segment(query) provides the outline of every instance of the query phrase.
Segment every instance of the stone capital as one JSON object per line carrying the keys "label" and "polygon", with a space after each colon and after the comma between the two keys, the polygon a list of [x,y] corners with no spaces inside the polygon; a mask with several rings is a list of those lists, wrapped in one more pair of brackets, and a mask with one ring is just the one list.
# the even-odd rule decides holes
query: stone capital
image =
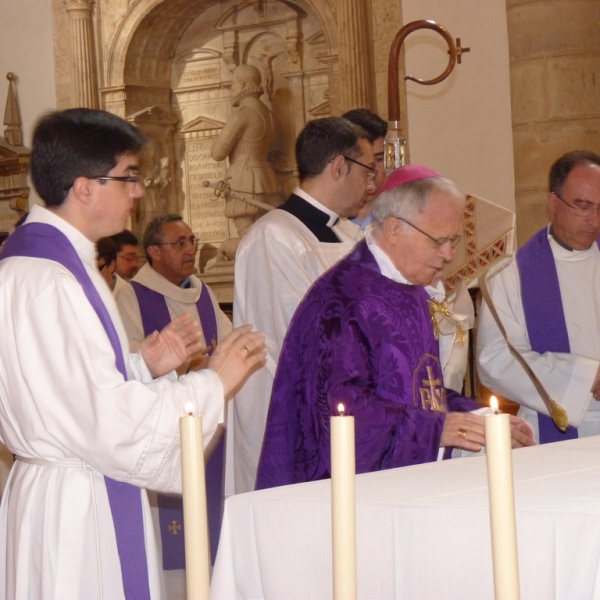
{"label": "stone capital", "polygon": [[91,12],[94,8],[95,0],[63,0],[64,5],[67,11],[67,12],[74,11],[87,11]]}

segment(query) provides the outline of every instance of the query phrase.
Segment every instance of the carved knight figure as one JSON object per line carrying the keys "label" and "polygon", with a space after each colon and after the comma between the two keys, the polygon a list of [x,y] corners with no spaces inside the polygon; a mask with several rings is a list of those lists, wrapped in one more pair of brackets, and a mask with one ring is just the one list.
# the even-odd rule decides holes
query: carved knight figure
{"label": "carved knight figure", "polygon": [[[276,207],[282,202],[281,187],[272,165],[267,158],[274,149],[276,140],[272,114],[270,110],[259,98],[263,93],[260,70],[251,65],[242,65],[235,68],[232,75],[231,99],[234,110],[224,126],[211,151],[213,159],[220,161],[229,156],[230,164],[224,179],[234,195],[250,195],[255,199]],[[250,227],[265,211],[242,200],[229,198],[225,207],[225,216],[234,220],[239,237],[224,241],[219,250],[218,260],[226,260],[234,258],[240,239]]]}

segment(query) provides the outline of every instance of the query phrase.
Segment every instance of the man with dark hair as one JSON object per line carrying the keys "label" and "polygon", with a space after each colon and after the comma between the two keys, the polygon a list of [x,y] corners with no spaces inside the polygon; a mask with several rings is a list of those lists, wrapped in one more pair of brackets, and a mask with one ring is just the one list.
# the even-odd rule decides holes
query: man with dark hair
{"label": "man with dark hair", "polygon": [[126,285],[125,281],[115,275],[115,271],[117,256],[117,247],[114,241],[109,237],[105,237],[98,240],[96,244],[98,269],[115,296],[118,291],[117,282],[119,281]]}
{"label": "man with dark hair", "polygon": [[[460,236],[464,197],[453,183],[427,168],[412,164],[389,175],[373,209],[373,226],[354,250],[315,282],[296,311],[283,344],[273,388],[257,478],[257,489],[330,478],[330,417],[338,414],[338,404],[343,403],[345,414],[355,416],[356,472],[362,473],[434,461],[452,447],[478,452],[485,443],[484,419],[468,412],[479,408],[475,401],[445,388],[425,287],[440,277],[442,267],[453,258]],[[530,428],[513,416],[514,445],[532,445]]]}
{"label": "man with dark hair", "polygon": [[199,348],[197,325],[184,315],[140,344],[140,353],[128,354],[126,337],[113,296],[98,271],[94,242],[122,230],[143,190],[139,184],[138,167],[144,139],[134,126],[107,112],[82,108],[50,113],[39,121],[34,131],[31,167],[32,181],[47,207],[33,206],[27,221],[11,235],[0,257],[0,309],[3,319],[0,353],[0,438],[17,457],[0,510],[0,597],[5,598],[106,598],[145,599],[163,597],[154,535],[144,488],[181,493],[181,460],[179,448],[179,419],[184,411],[202,415],[206,444],[223,418],[225,400],[262,361],[261,338],[245,328],[233,333],[211,358],[210,368],[175,379],[171,371]]}
{"label": "man with dark hair", "polygon": [[300,179],[299,185],[285,203],[258,220],[243,239],[239,247],[235,263],[234,323],[251,322],[267,335],[268,359],[266,370],[250,378],[247,385],[234,401],[232,414],[233,424],[233,453],[228,452],[228,469],[233,463],[236,493],[253,490],[273,379],[283,340],[293,313],[311,284],[325,271],[349,252],[355,241],[337,227],[338,218],[354,214],[366,191],[373,191],[376,173],[372,146],[364,131],[339,116],[309,121],[296,141],[296,157]]}
{"label": "man with dark hair", "polygon": [[[538,232],[518,251],[514,260],[507,261],[489,280],[489,293],[499,319],[506,331],[505,339],[487,304],[483,304],[478,329],[478,370],[481,381],[494,392],[521,404],[519,414],[529,422],[537,439],[542,443],[600,434],[600,311],[597,306],[600,295],[600,254],[598,243],[600,232],[600,155],[586,151],[575,151],[562,156],[550,167],[548,201],[551,223]],[[555,425],[543,400],[526,371],[510,351],[506,337],[519,353],[540,381],[552,400],[566,411],[569,427],[564,433]]]}
{"label": "man with dark hair", "polygon": [[117,246],[116,275],[123,280],[128,281],[135,275],[140,265],[138,255],[138,238],[130,231],[126,229],[114,236],[110,236]]}
{"label": "man with dark hair", "polygon": [[356,108],[345,113],[341,116],[361,127],[367,132],[369,141],[372,143],[373,147],[375,162],[375,166],[377,173],[375,180],[375,191],[366,193],[363,204],[360,206],[356,215],[349,218],[351,222],[358,226],[359,230],[364,233],[365,228],[370,224],[371,220],[370,214],[376,197],[385,179],[384,158],[384,143],[387,131],[387,122],[385,121],[375,113],[365,108]]}

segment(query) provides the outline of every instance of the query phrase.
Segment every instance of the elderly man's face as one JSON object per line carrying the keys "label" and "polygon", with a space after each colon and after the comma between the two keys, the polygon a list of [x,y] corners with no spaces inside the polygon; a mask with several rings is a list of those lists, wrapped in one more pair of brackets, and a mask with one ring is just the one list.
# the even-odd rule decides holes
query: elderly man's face
{"label": "elderly man's face", "polygon": [[[598,213],[600,206],[600,167],[596,165],[579,165],[572,169],[558,195],[550,193],[548,199],[550,212],[552,216],[552,225],[555,235],[563,242],[575,250],[587,250],[600,235],[600,217]],[[588,216],[579,216],[574,207],[588,206],[594,208]]]}
{"label": "elderly man's face", "polygon": [[197,250],[195,237],[189,226],[182,221],[173,221],[165,224],[162,229],[160,245],[150,246],[148,250],[152,258],[152,267],[165,278],[175,285],[179,286],[188,277],[193,274]]}
{"label": "elderly man's face", "polygon": [[[423,212],[414,217],[410,223],[421,231],[394,217],[388,218],[384,224],[383,232],[387,242],[386,250],[394,265],[409,282],[416,285],[426,286],[440,279],[443,265],[452,260],[456,251],[452,244],[462,234],[462,208],[455,198],[438,191],[430,197]],[[432,238],[444,242],[439,245]]]}

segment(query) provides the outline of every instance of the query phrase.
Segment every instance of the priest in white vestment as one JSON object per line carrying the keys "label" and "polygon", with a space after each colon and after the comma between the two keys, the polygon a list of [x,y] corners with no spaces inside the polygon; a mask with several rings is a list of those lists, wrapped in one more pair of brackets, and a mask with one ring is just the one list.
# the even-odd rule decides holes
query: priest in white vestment
{"label": "priest in white vestment", "polygon": [[[128,337],[131,351],[136,351],[151,329],[162,329],[164,323],[183,314],[188,314],[194,322],[199,323],[202,349],[178,368],[178,373],[185,373],[192,369],[203,368],[208,361],[207,350],[215,346],[232,331],[232,323],[222,310],[210,288],[194,275],[197,247],[197,241],[190,227],[185,223],[180,215],[166,214],[155,217],[149,222],[144,232],[142,243],[148,261],[115,297]],[[222,474],[223,448],[219,447],[216,454],[211,454],[211,460],[217,461],[207,467],[207,487],[210,491],[208,503],[211,549],[214,555],[217,546],[220,527],[223,483]],[[172,552],[175,558],[170,558],[163,572],[168,598],[172,600],[185,599],[185,572],[181,566],[182,560],[178,560],[179,552]],[[149,497],[156,531],[160,530],[158,494],[150,493]],[[222,431],[218,432],[211,445],[211,452],[222,438]],[[214,499],[220,495],[220,502]]]}
{"label": "priest in white vestment", "polygon": [[253,490],[276,366],[286,331],[297,306],[312,283],[323,273],[351,250],[356,241],[338,227],[339,218],[353,215],[368,191],[373,191],[375,174],[373,148],[363,132],[344,119],[333,117],[310,121],[300,134],[296,144],[296,154],[300,184],[284,204],[260,218],[241,241],[236,255],[234,301],[234,327],[239,323],[250,323],[266,335],[268,354],[266,369],[254,374],[235,398],[229,414],[226,494],[245,492]]}
{"label": "priest in white vestment", "polygon": [[[201,325],[201,335],[200,342],[205,348],[222,339],[233,330],[231,321],[221,309],[212,290],[194,274],[195,261],[197,250],[196,242],[192,231],[179,215],[163,215],[152,220],[161,220],[158,244],[150,243],[156,240],[149,240],[147,247],[145,234],[143,239],[144,249],[150,259],[136,274],[131,280],[164,296],[170,317],[174,318],[184,313],[189,314],[193,320],[200,323],[197,305],[202,293],[208,295],[217,320],[217,340],[207,339]],[[139,303],[132,285],[126,283],[115,296],[130,343],[130,351],[137,351],[139,345],[145,337]],[[185,244],[181,248],[172,245],[172,240],[176,240],[175,244]],[[153,260],[151,253],[155,255]]]}
{"label": "priest in white vestment", "polygon": [[550,170],[548,203],[552,223],[533,236],[531,240],[488,281],[490,296],[511,343],[519,351],[554,401],[566,410],[570,427],[562,434],[548,417],[549,412],[526,372],[513,356],[487,305],[482,303],[477,339],[478,371],[481,381],[494,392],[521,404],[519,414],[531,424],[537,441],[546,442],[580,436],[597,435],[600,431],[600,255],[598,243],[600,232],[600,156],[590,152],[570,152],[556,161]]}
{"label": "priest in white vestment", "polygon": [[31,161],[32,181],[48,208],[34,206],[27,221],[10,236],[0,256],[0,315],[3,333],[0,348],[0,438],[17,457],[0,505],[0,600],[19,598],[110,600],[165,598],[144,488],[181,493],[181,468],[178,424],[187,402],[202,416],[205,443],[209,442],[224,413],[224,401],[262,361],[260,336],[245,329],[234,332],[207,369],[176,379],[171,370],[199,347],[197,329],[185,316],[147,340],[138,354],[129,354],[126,335],[112,294],[98,271],[94,241],[121,230],[143,192],[138,181],[138,165],[144,139],[130,123],[103,111],[74,109],[46,115],[35,128]]}

